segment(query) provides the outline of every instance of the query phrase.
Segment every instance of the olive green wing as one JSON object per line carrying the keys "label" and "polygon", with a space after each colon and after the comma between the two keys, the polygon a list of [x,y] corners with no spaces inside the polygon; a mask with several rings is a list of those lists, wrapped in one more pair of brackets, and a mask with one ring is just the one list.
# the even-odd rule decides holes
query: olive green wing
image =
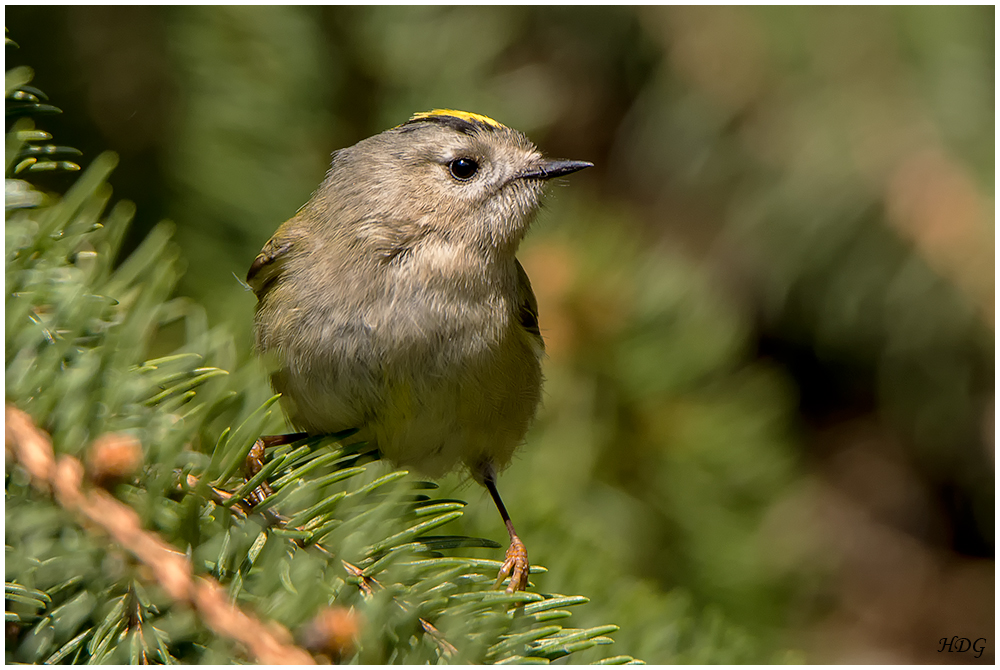
{"label": "olive green wing", "polygon": [[538,317],[538,305],[527,275],[520,262],[515,259],[518,278],[518,290],[519,305],[518,318],[521,326],[537,343],[540,350],[544,352],[544,342],[540,332]]}
{"label": "olive green wing", "polygon": [[262,299],[272,285],[280,276],[287,262],[289,253],[294,245],[288,240],[276,235],[267,242],[250,267],[247,276],[247,282],[252,288],[258,299]]}

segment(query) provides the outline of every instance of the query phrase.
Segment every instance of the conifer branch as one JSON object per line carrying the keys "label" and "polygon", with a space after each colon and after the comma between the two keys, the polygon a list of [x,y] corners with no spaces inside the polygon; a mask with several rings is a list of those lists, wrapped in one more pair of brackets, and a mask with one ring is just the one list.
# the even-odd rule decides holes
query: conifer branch
{"label": "conifer branch", "polygon": [[84,465],[73,456],[63,455],[56,461],[49,436],[35,426],[27,414],[7,404],[5,410],[5,448],[29,472],[37,489],[52,494],[59,505],[83,518],[92,527],[100,528],[149,569],[155,580],[173,600],[189,602],[214,632],[241,643],[258,662],[270,664],[313,664],[314,660],[307,652],[291,643],[291,633],[275,622],[262,622],[230,603],[223,587],[210,577],[194,577],[189,559],[153,533],[142,529],[138,514],[100,488],[84,489]]}

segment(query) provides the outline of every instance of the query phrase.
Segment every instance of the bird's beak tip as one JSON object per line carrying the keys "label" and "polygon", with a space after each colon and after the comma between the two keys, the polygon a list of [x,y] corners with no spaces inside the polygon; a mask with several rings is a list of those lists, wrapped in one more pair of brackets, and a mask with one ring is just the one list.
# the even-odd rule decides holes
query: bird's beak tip
{"label": "bird's beak tip", "polygon": [[585,161],[557,159],[553,160],[546,160],[533,168],[519,174],[519,178],[538,179],[544,180],[567,175],[594,166],[593,162]]}

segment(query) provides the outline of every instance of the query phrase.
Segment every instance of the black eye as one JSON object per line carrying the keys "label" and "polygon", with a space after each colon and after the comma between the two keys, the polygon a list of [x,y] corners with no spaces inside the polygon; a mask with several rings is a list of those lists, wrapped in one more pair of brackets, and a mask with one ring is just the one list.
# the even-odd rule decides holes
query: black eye
{"label": "black eye", "polygon": [[477,162],[468,158],[457,158],[449,163],[449,168],[452,176],[457,179],[463,181],[471,179],[476,173],[479,167]]}

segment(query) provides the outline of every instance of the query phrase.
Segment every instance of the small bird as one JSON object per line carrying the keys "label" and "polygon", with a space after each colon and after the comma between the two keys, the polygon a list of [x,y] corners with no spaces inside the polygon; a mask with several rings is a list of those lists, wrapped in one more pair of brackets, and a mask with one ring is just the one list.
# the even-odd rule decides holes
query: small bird
{"label": "small bird", "polygon": [[537,304],[526,273],[514,255],[536,212],[546,181],[593,166],[591,162],[546,159],[525,135],[481,114],[440,109],[416,114],[402,124],[334,153],[326,178],[308,202],[272,236],[251,265],[246,279],[258,298],[255,320],[256,349],[276,362],[271,381],[293,426],[311,436],[358,428],[391,463],[412,467],[432,478],[463,467],[490,492],[512,541],[495,586],[509,576],[508,592],[526,589],[529,570],[528,556],[498,493],[496,479],[524,438],[541,398],[543,343],[538,324]]}

